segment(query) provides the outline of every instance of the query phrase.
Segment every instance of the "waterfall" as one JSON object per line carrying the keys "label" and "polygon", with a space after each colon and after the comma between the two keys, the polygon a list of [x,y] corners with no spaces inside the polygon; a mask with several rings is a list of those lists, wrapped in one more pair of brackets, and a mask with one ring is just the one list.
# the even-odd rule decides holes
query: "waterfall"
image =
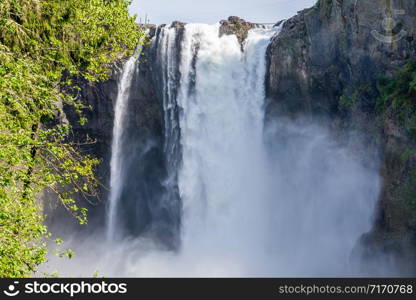
{"label": "waterfall", "polygon": [[[177,34],[174,28],[167,27],[162,30],[159,43],[162,50],[160,56],[164,69],[164,86],[165,136],[168,158],[179,137],[181,149],[181,164],[176,163],[178,187],[182,206],[181,246],[177,257],[166,256],[156,251],[149,255],[136,266],[144,276],[309,276],[349,275],[354,273],[350,256],[361,235],[371,228],[371,220],[379,189],[377,170],[366,167],[346,149],[334,142],[330,132],[325,126],[312,122],[298,123],[288,119],[276,120],[265,127],[265,100],[266,52],[270,40],[280,29],[251,29],[242,47],[234,35],[219,36],[220,25],[187,24],[182,39],[179,57],[175,46]],[[175,73],[175,59],[178,55],[180,80]]]}
{"label": "waterfall", "polygon": [[[115,112],[111,165],[111,190],[109,204],[107,241],[114,241],[115,236],[119,237],[116,243],[108,243],[105,249],[100,248],[101,243],[95,241],[85,248],[90,253],[93,246],[106,253],[94,265],[106,275],[158,277],[219,276],[243,277],[250,276],[346,276],[360,274],[355,269],[353,257],[360,237],[371,229],[372,217],[380,188],[378,164],[374,156],[358,154],[345,138],[340,144],[325,122],[310,117],[297,119],[281,117],[266,118],[266,100],[267,50],[271,39],[279,33],[279,28],[251,28],[242,46],[235,35],[220,35],[220,25],[188,24],[184,26],[160,26],[150,48],[152,63],[137,75],[137,85],[141,84],[141,76],[149,76],[149,69],[153,75],[145,81],[156,91],[150,101],[132,97],[129,91],[139,86],[130,86],[136,67],[134,57],[125,64],[120,80]],[[149,115],[162,120],[151,127],[163,127],[156,139],[138,126],[140,117],[147,119]],[[135,108],[126,120],[129,97],[135,100]],[[121,227],[142,227],[133,234],[125,235]],[[149,105],[159,106],[160,114],[146,111]],[[140,140],[132,147],[123,147],[135,141],[124,142],[131,137]],[[360,142],[359,136],[352,133],[354,143]],[[128,176],[122,171],[128,166],[130,171]],[[82,266],[92,263],[86,260]]]}
{"label": "waterfall", "polygon": [[235,35],[219,37],[219,25],[205,25],[191,24],[186,26],[180,70],[183,77],[178,102],[183,111],[180,121],[183,164],[179,174],[179,187],[184,209],[183,228],[183,253],[198,253],[215,257],[224,262],[222,268],[214,272],[239,272],[233,268],[244,268],[245,263],[236,264],[234,257],[237,255],[249,259],[265,245],[263,223],[259,222],[265,214],[263,201],[265,188],[262,181],[265,170],[265,156],[263,144],[264,103],[265,97],[266,51],[270,39],[279,29],[254,29],[250,31],[241,51],[241,47]]}
{"label": "waterfall", "polygon": [[172,26],[168,26],[161,30],[158,47],[159,50],[158,55],[161,61],[162,76],[162,97],[164,117],[164,142],[163,149],[165,156],[167,177],[163,183],[166,190],[162,197],[162,205],[169,211],[176,210],[172,207],[179,204],[179,199],[177,183],[177,176],[180,159],[180,148],[179,141],[180,137],[179,118],[179,108],[177,98],[178,84],[180,80],[180,75],[178,71],[178,62],[177,58],[179,49],[176,48],[177,34],[176,28]]}
{"label": "waterfall", "polygon": [[111,150],[110,173],[110,194],[108,202],[108,211],[107,236],[108,240],[112,240],[115,236],[117,225],[117,208],[123,182],[123,151],[122,146],[126,115],[128,108],[128,103],[131,87],[131,81],[136,68],[137,68],[137,55],[136,55],[127,60],[123,67],[121,76],[119,81],[117,98],[115,103],[114,116],[113,134]]}

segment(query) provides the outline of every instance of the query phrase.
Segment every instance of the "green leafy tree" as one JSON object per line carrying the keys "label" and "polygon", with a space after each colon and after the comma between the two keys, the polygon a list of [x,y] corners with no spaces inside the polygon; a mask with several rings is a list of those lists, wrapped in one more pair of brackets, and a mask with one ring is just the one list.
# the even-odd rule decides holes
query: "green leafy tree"
{"label": "green leafy tree", "polygon": [[144,33],[128,13],[129,2],[124,0],[0,0],[0,277],[29,277],[47,257],[46,239],[49,235],[43,219],[41,193],[47,190],[55,193],[61,204],[83,224],[87,223],[86,210],[76,202],[74,195],[79,193],[86,198],[97,196],[98,181],[94,178],[94,168],[99,163],[97,159],[80,154],[79,145],[69,140],[70,126],[58,121],[63,104],[74,106],[80,112],[84,106],[69,92],[78,89],[72,83],[72,79],[81,77],[89,81],[99,81],[108,78],[111,67],[115,61],[131,55]]}

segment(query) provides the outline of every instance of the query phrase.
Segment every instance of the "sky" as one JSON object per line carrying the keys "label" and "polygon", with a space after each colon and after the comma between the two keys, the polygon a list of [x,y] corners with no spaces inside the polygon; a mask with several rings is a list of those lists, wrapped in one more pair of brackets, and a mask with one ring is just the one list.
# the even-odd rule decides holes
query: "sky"
{"label": "sky", "polygon": [[129,10],[133,14],[137,14],[139,18],[143,21],[146,14],[151,24],[157,24],[170,23],[176,20],[191,23],[204,23],[213,24],[232,15],[240,17],[248,21],[262,23],[275,23],[280,20],[288,18],[296,14],[297,11],[313,6],[317,0],[134,0]]}

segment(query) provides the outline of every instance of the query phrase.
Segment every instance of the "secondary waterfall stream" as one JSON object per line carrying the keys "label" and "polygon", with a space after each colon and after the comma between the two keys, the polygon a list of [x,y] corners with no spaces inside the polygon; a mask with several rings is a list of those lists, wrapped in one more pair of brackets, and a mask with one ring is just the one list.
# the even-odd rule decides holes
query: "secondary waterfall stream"
{"label": "secondary waterfall stream", "polygon": [[108,225],[107,234],[109,240],[114,239],[114,235],[117,227],[116,213],[117,207],[121,192],[121,188],[124,176],[123,171],[124,168],[122,156],[123,154],[122,143],[125,125],[126,114],[128,107],[128,103],[131,86],[131,82],[135,69],[137,66],[137,56],[133,56],[124,64],[118,88],[118,95],[115,103],[112,148],[112,152],[110,166],[110,194],[108,204]]}
{"label": "secondary waterfall stream", "polygon": [[[118,214],[123,205],[123,182],[128,179],[130,183],[140,179],[125,176],[125,167],[139,168],[143,161],[124,162],[124,157],[132,150],[122,149],[130,92],[138,88],[132,84],[132,77],[137,66],[133,57],[126,63],[120,80],[115,112],[111,164],[111,190],[108,209],[106,254],[93,264],[107,276],[342,276],[357,274],[353,266],[352,254],[361,236],[371,228],[372,218],[379,191],[379,176],[376,162],[365,161],[355,155],[350,146],[338,143],[325,123],[310,118],[300,119],[280,118],[266,121],[265,109],[266,103],[265,79],[267,71],[266,51],[271,39],[279,33],[279,28],[251,28],[242,46],[235,35],[220,35],[220,25],[187,24],[181,34],[174,25],[162,27],[152,41],[157,66],[151,70],[157,73],[163,116],[163,149],[165,169],[160,195],[150,200],[137,195],[135,202],[146,201],[142,206],[129,205],[128,210],[146,207],[147,224],[138,236],[124,236],[118,225],[121,220],[130,216]],[[179,229],[168,236],[178,242],[159,245],[168,224],[173,224]],[[133,189],[124,193],[135,200]],[[180,221],[176,222],[176,208],[180,213]],[[141,186],[149,194],[149,190],[141,181]]]}

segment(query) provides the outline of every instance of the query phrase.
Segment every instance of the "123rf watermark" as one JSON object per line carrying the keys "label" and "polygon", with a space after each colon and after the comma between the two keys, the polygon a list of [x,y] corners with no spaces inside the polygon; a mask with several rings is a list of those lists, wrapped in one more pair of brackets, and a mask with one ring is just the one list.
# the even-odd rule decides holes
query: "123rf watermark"
{"label": "123rf watermark", "polygon": [[54,294],[66,295],[72,297],[79,295],[109,294],[118,294],[122,295],[127,293],[127,283],[108,283],[104,281],[91,283],[86,281],[68,283],[60,282],[41,282],[34,280],[36,281],[26,282],[19,285],[19,281],[14,281],[12,285],[11,283],[3,292],[5,296],[14,297],[20,294],[31,295]]}
{"label": "123rf watermark", "polygon": [[375,30],[371,31],[372,36],[377,40],[384,43],[391,44],[397,42],[408,35],[407,31],[402,28],[397,29],[401,22],[397,22],[396,18],[401,15],[405,15],[406,11],[402,9],[396,9],[393,5],[392,0],[386,0],[386,7],[384,19],[382,21],[382,27],[384,32],[380,33],[379,31]]}

